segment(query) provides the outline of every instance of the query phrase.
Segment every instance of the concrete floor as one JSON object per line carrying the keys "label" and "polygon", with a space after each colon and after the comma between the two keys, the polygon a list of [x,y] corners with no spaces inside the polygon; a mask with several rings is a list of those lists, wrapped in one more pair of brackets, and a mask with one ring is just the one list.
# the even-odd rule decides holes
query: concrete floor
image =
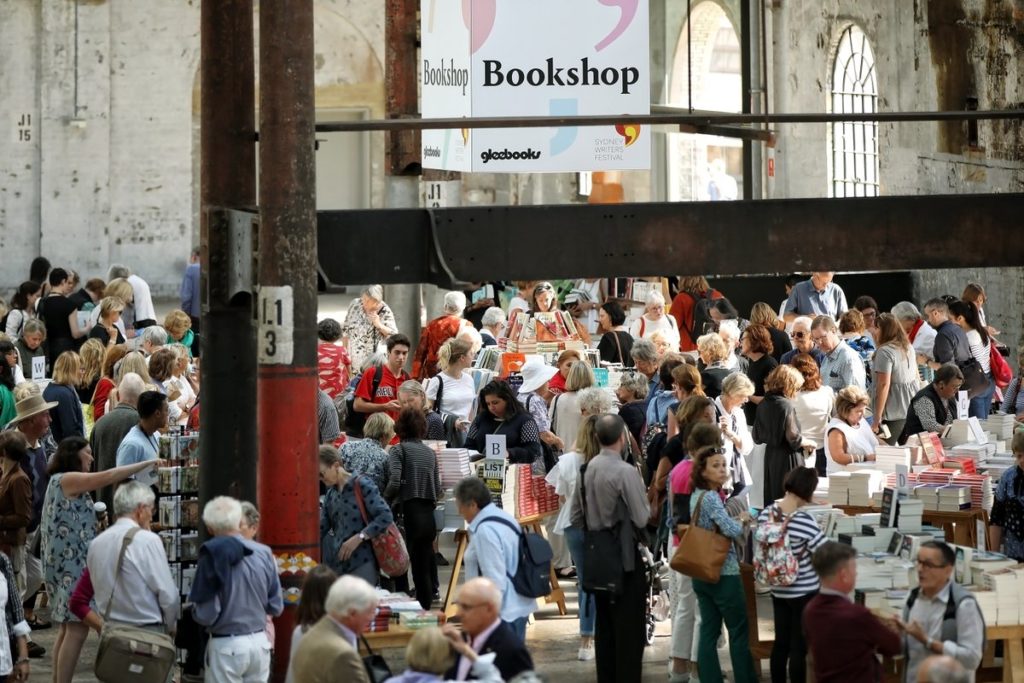
{"label": "concrete floor", "polygon": [[[528,628],[527,643],[533,657],[537,671],[548,681],[586,683],[596,680],[594,662],[579,662],[576,657],[579,644],[575,580],[564,580],[561,584],[566,594],[568,615],[560,616],[556,605],[546,606],[534,614],[535,620]],[[642,683],[663,683],[668,680],[668,659],[670,646],[671,624],[669,620],[658,624],[654,644],[645,650]],[[56,636],[56,628],[34,633],[34,640],[48,650],[44,658],[32,660],[31,682],[51,681],[53,660],[50,653]],[[74,678],[76,682],[93,683],[98,681],[92,674],[92,667],[95,660],[98,636],[91,634],[83,650]],[[382,650],[394,673],[404,670],[404,652],[400,649]],[[761,633],[771,632],[771,609],[769,599],[761,598],[758,605],[760,614],[769,616],[768,620],[760,619]],[[731,671],[727,647],[719,652],[723,671],[728,676]],[[447,586],[451,567],[440,567],[439,573],[442,586]],[[450,543],[442,543],[441,550],[450,559],[454,557],[454,549]],[[767,661],[765,661],[763,680],[767,680]],[[46,615],[47,610],[39,610],[40,615]]]}

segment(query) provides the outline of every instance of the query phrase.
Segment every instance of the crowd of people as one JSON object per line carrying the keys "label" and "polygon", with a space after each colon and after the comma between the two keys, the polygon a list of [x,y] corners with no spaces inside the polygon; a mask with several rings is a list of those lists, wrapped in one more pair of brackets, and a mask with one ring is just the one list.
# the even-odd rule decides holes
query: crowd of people
{"label": "crowd of people", "polygon": [[[507,461],[546,479],[559,496],[560,511],[546,522],[556,575],[578,583],[579,657],[601,682],[640,680],[652,571],[681,551],[688,526],[731,539],[712,580],[670,570],[670,681],[723,680],[718,651],[725,631],[733,682],[758,680],[747,636],[749,610],[741,574],[761,533],[781,528],[799,559],[792,582],[769,586],[776,636],[769,663],[772,681],[803,681],[809,666],[820,681],[875,680],[878,655],[906,654],[908,681],[961,668],[972,681],[984,635],[976,603],[953,581],[949,546],[925,543],[917,559],[919,583],[900,619],[883,623],[848,601],[857,576],[853,550],[827,540],[805,512],[820,479],[873,459],[879,443],[901,444],[918,431],[940,431],[958,416],[957,392],[968,391],[969,415],[984,418],[995,408],[1024,419],[1019,377],[1006,376],[996,330],[986,323],[984,288],[972,282],[961,297],[942,296],[881,311],[872,296],[858,296],[852,309],[830,271],[790,279],[782,306],[758,302],[746,318],[701,276],[653,281],[642,303],[615,296],[607,281],[481,283],[445,295],[443,308],[413,341],[400,329],[379,285],[366,287],[341,319],[318,323],[318,425],[322,563],[306,577],[289,659],[289,677],[296,681],[370,681],[358,649],[378,607],[379,588],[406,593],[426,611],[440,598],[438,566],[449,562],[439,550],[435,509],[446,497],[431,439],[483,453],[488,435],[504,435]],[[6,638],[0,636],[0,680],[27,680],[31,657],[45,656],[31,630],[57,626],[53,681],[71,681],[89,630],[120,622],[177,638],[190,653],[184,673],[219,682],[267,680],[274,638],[266,633],[284,606],[273,556],[258,540],[258,513],[252,504],[220,496],[208,502],[201,517],[212,538],[203,545],[185,619],[159,538],[149,531],[154,509],[152,484],[160,432],[199,422],[198,262],[186,269],[180,305],[158,324],[148,284],[122,265],[80,287],[75,272],[38,260],[2,315],[0,365],[0,601],[7,611]],[[537,597],[521,589],[523,529],[478,477],[468,477],[451,492],[469,535],[455,623],[417,633],[407,649],[407,670],[392,681],[529,679],[535,666],[527,645]],[[480,348],[497,345],[511,314],[559,311],[572,314],[581,338],[620,379],[614,390],[601,385],[584,351],[567,349],[550,364],[531,356],[512,382],[497,378],[477,388],[471,370]],[[1003,551],[1024,561],[1024,434],[1011,443],[1018,462],[998,484],[992,522]],[[371,541],[398,525],[408,550],[408,572],[385,572]],[[103,531],[93,501],[102,502],[117,520]],[[35,612],[41,593],[48,601],[50,625]]]}

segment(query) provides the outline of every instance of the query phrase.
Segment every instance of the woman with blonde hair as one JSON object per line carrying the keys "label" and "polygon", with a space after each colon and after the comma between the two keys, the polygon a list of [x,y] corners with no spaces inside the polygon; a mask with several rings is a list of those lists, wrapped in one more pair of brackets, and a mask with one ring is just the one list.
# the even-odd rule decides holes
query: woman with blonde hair
{"label": "woman with blonde hair", "polygon": [[462,340],[454,338],[444,343],[438,351],[438,365],[440,372],[426,382],[426,395],[428,408],[442,414],[455,415],[459,432],[468,428],[471,412],[476,396],[476,392],[473,377],[468,371],[474,360],[474,355],[470,344]]}
{"label": "woman with blonde hair", "polygon": [[[911,401],[919,389],[919,378],[915,353],[902,326],[896,318],[887,312],[878,317],[878,347],[872,362],[875,379],[872,385],[874,392],[874,416],[872,431],[891,445],[895,445],[904,428]],[[890,434],[885,437],[882,431],[883,424]]]}
{"label": "woman with blonde hair", "polygon": [[554,397],[549,410],[549,414],[551,425],[551,431],[566,444],[571,444],[576,436],[582,416],[579,403],[579,392],[583,389],[594,386],[596,382],[593,371],[587,361],[581,360],[573,363],[569,370],[566,381],[566,391]]}
{"label": "woman with blonde hair", "polygon": [[84,421],[81,402],[76,389],[82,375],[82,364],[80,355],[73,351],[64,351],[55,361],[52,380],[43,391],[44,401],[57,403],[50,410],[52,420],[51,431],[54,439],[58,444],[65,438],[71,436],[85,436]]}
{"label": "woman with blonde hair", "polygon": [[801,374],[792,366],[778,366],[770,372],[764,383],[765,395],[757,408],[752,433],[754,443],[765,445],[763,484],[763,504],[767,506],[784,495],[784,479],[789,472],[803,465],[805,447],[793,400],[804,381]]}
{"label": "woman with blonde hair", "polygon": [[101,375],[106,349],[99,339],[87,339],[79,351],[82,364],[82,374],[76,388],[83,405],[90,405]]}
{"label": "woman with blonde hair", "polygon": [[593,594],[581,588],[585,571],[584,560],[584,541],[583,530],[571,525],[571,510],[578,490],[579,468],[601,452],[595,429],[598,413],[586,417],[581,421],[575,440],[575,449],[560,456],[557,464],[546,476],[545,481],[553,487],[560,498],[561,507],[552,530],[554,534],[564,535],[572,561],[576,568],[579,591],[580,646],[578,653],[578,660],[587,661],[594,659],[594,640],[596,613]]}
{"label": "woman with blonde hair", "polygon": [[189,350],[191,357],[200,357],[200,344],[199,337],[191,330],[191,318],[182,310],[172,310],[165,316],[164,327],[168,335],[167,343],[181,343]]}
{"label": "woman with blonde hair", "polygon": [[775,310],[768,304],[764,302],[757,302],[752,308],[750,316],[750,323],[763,325],[768,328],[773,348],[771,354],[776,360],[781,362],[782,355],[793,348],[789,337],[785,330],[787,325],[777,314]]}
{"label": "woman with blonde hair", "polygon": [[444,675],[455,666],[458,654],[472,662],[471,671],[473,679],[485,683],[502,683],[502,678],[500,672],[493,662],[493,657],[480,658],[470,643],[460,637],[458,631],[452,631],[449,636],[441,628],[432,627],[416,630],[406,649],[405,657],[408,668],[402,674],[388,678],[384,683],[432,683],[447,680]]}
{"label": "woman with blonde hair", "polygon": [[731,353],[720,335],[716,333],[709,333],[700,336],[697,340],[697,349],[699,357],[704,366],[700,374],[705,394],[712,398],[717,398],[721,392],[722,384],[727,376],[735,372],[726,365]]}
{"label": "woman with blonde hair", "polygon": [[97,321],[92,327],[89,333],[89,338],[98,340],[107,347],[125,343],[126,339],[117,325],[125,308],[125,304],[120,298],[107,296],[101,300],[98,307],[100,312]]}
{"label": "woman with blonde hair", "polygon": [[870,403],[870,398],[865,390],[851,385],[839,391],[836,396],[835,410],[836,415],[827,425],[825,448],[827,459],[827,474],[847,469],[851,463],[875,462],[875,451],[878,445],[878,440],[864,417],[865,412]]}
{"label": "woman with blonde hair", "polygon": [[[124,316],[129,307],[134,301],[134,294],[131,284],[125,278],[115,278],[105,285],[104,298],[117,299],[123,304],[122,310],[113,323],[120,333],[122,339],[134,336],[134,329],[130,335],[128,330],[134,324],[134,320],[125,320]],[[101,306],[95,306],[90,313],[88,325],[90,330],[100,323],[102,313]]]}

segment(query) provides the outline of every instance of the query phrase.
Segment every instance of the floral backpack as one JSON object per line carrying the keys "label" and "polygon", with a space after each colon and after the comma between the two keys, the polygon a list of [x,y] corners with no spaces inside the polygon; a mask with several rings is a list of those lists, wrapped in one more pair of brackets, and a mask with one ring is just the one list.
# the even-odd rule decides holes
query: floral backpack
{"label": "floral backpack", "polygon": [[769,511],[767,521],[759,523],[754,533],[754,579],[765,585],[783,587],[792,585],[796,582],[799,572],[799,561],[791,548],[787,531],[790,519],[786,518],[775,505]]}

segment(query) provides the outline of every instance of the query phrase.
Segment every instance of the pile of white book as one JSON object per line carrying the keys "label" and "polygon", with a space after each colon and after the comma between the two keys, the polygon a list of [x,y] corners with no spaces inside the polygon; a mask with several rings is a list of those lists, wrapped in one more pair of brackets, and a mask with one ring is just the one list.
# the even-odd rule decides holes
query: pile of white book
{"label": "pile of white book", "polygon": [[872,505],[874,493],[883,489],[885,485],[885,473],[876,469],[860,469],[849,472],[848,497],[849,505],[866,507]]}
{"label": "pile of white book", "polygon": [[443,448],[438,453],[437,459],[440,472],[442,487],[446,489],[454,487],[460,480],[471,475],[470,456],[470,450],[463,448]]}
{"label": "pile of white book", "polygon": [[966,486],[949,485],[938,488],[938,510],[944,512],[957,512],[971,507],[970,488]]}
{"label": "pile of white book", "polygon": [[923,502],[915,498],[904,497],[897,500],[898,511],[897,522],[897,527],[900,532],[907,533],[917,533],[922,531],[922,516],[925,508]]}
{"label": "pile of white book", "polygon": [[829,484],[828,493],[828,500],[831,505],[849,505],[849,490],[851,473],[847,471],[833,472],[828,477]]}
{"label": "pile of white book", "polygon": [[895,473],[897,464],[905,466],[909,469],[913,465],[912,456],[912,450],[908,447],[896,447],[884,445],[880,445],[876,448],[874,468],[887,473]]}
{"label": "pile of white book", "polygon": [[993,434],[996,440],[1000,440],[1009,441],[1012,437],[1014,426],[1014,415],[1001,413],[993,413],[986,419],[981,421],[981,425],[984,431]]}

